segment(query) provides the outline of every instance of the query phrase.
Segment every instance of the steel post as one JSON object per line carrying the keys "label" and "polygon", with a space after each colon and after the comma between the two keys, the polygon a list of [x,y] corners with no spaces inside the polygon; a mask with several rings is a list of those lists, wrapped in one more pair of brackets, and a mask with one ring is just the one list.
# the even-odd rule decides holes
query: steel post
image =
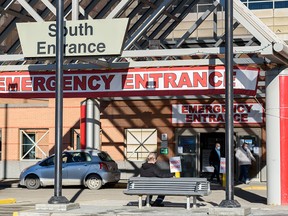
{"label": "steel post", "polygon": [[63,124],[63,58],[64,24],[64,19],[63,12],[64,14],[63,5],[63,0],[57,0],[56,23],[56,91],[55,95],[56,99],[55,104],[55,159],[55,168],[54,191],[54,195],[49,199],[48,203],[52,204],[69,203],[68,199],[62,195],[62,140],[63,128],[62,130]]}
{"label": "steel post", "polygon": [[225,115],[225,147],[226,169],[226,199],[222,201],[219,205],[221,207],[229,207],[227,208],[239,207],[241,206],[238,202],[234,200],[234,130],[233,105],[234,98],[233,87],[233,0],[226,0],[225,3],[225,87],[226,85],[225,92],[225,104],[226,108]]}

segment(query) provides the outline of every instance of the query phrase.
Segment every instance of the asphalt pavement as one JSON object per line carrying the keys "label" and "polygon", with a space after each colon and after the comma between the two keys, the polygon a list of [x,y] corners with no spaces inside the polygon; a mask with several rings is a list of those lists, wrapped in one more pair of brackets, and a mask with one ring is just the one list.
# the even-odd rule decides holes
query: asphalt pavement
{"label": "asphalt pavement", "polygon": [[[146,207],[138,208],[138,196],[129,196],[122,193],[126,186],[125,181],[112,188],[106,187],[99,190],[92,190],[76,187],[62,187],[62,195],[66,197],[70,202],[70,204],[78,204],[79,207],[71,210],[43,210],[35,209],[42,205],[55,206],[55,204],[48,205],[48,201],[54,194],[54,188],[43,188],[36,190],[30,190],[18,186],[17,181],[0,181],[0,216],[10,215],[17,216],[32,216],[36,215],[43,216],[89,216],[99,215],[104,216],[136,216],[161,215],[165,216],[186,215],[249,215],[262,216],[260,215],[288,216],[288,206],[275,206],[267,205],[266,192],[266,183],[252,182],[248,185],[242,184],[234,186],[234,199],[242,206],[239,208],[223,208],[219,207],[220,202],[226,199],[225,187],[215,184],[211,184],[212,193],[208,196],[199,197],[197,200],[197,207],[186,210],[186,197],[181,197],[169,196],[164,199],[164,207]],[[14,198],[16,202],[9,204],[1,204],[5,200]]]}

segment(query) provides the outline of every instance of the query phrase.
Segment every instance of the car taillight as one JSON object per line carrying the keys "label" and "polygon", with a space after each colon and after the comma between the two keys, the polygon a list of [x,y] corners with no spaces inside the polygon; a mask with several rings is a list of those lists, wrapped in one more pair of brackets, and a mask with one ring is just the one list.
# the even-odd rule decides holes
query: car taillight
{"label": "car taillight", "polygon": [[100,169],[102,169],[108,171],[109,169],[107,164],[102,162],[100,162],[99,165],[100,165]]}

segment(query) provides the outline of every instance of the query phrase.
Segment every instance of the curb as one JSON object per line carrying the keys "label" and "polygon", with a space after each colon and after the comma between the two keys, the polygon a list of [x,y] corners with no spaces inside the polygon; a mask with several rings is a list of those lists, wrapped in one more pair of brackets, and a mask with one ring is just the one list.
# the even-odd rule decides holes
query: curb
{"label": "curb", "polygon": [[241,189],[246,190],[267,190],[267,187],[265,186],[246,186],[248,187],[244,187]]}
{"label": "curb", "polygon": [[11,204],[16,203],[16,199],[14,198],[8,198],[6,199],[0,199],[0,204]]}

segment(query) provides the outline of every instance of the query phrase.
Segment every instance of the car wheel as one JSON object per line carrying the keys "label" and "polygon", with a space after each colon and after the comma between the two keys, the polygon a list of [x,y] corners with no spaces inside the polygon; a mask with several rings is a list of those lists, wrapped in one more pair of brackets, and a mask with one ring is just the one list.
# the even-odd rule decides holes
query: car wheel
{"label": "car wheel", "polygon": [[40,182],[39,178],[35,175],[29,175],[28,177],[27,175],[25,182],[25,186],[29,189],[34,189],[34,190],[39,188],[40,186]]}
{"label": "car wheel", "polygon": [[86,180],[86,186],[91,190],[96,190],[100,189],[102,185],[102,181],[100,177],[98,175],[94,174],[90,175],[89,175]]}

